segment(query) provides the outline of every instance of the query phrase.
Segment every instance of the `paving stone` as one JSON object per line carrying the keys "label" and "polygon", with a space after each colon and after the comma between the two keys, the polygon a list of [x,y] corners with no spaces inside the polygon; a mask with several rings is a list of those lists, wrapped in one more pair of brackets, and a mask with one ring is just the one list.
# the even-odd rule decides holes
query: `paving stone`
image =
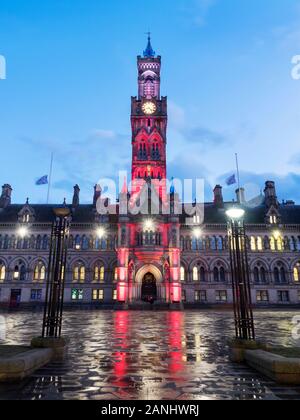
{"label": "paving stone", "polygon": [[[51,363],[31,376],[26,382],[12,386],[0,386],[0,399],[41,400],[78,399],[89,400],[148,399],[209,400],[273,400],[280,399],[300,400],[300,387],[283,387],[258,374],[246,366],[230,363],[228,355],[227,339],[232,336],[234,330],[232,315],[229,311],[189,311],[176,313],[174,325],[168,312],[149,313],[145,312],[121,312],[69,311],[65,313],[64,334],[70,338],[69,359],[62,363]],[[255,314],[258,338],[268,341],[275,345],[294,345],[291,335],[292,319],[296,312],[261,311]],[[33,336],[39,335],[42,318],[42,313],[19,312],[6,314],[7,322],[6,341],[0,344],[15,344],[28,345]]]}

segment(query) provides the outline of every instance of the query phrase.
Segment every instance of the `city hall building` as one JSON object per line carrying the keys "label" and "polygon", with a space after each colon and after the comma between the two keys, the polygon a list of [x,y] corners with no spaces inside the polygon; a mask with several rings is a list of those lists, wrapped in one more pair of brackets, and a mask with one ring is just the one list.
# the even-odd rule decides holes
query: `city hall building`
{"label": "city hall building", "polygon": [[[68,205],[71,210],[71,226],[68,242],[67,264],[64,270],[65,280],[65,305],[108,307],[118,307],[125,304],[131,307],[149,306],[153,304],[159,307],[177,305],[192,307],[233,303],[228,244],[226,211],[234,203],[223,201],[222,186],[217,185],[212,193],[213,200],[208,203],[193,203],[188,207],[196,209],[194,215],[187,214],[174,185],[167,186],[167,163],[166,155],[167,133],[167,98],[160,95],[161,58],[154,53],[150,39],[143,55],[138,57],[138,95],[131,100],[132,151],[132,184],[129,192],[125,181],[117,203],[111,203],[104,197],[100,186],[96,186],[90,204],[80,204],[80,187],[75,185],[72,204]],[[267,181],[260,201],[250,206],[245,203],[243,188],[237,191],[237,204],[244,206],[252,290],[252,302],[257,305],[300,305],[300,207],[291,201],[278,202],[274,181]],[[54,217],[53,205],[13,204],[11,185],[4,184],[0,201],[0,307],[32,306],[42,304],[45,297],[51,229]],[[151,213],[131,211],[138,207],[151,209]],[[107,208],[107,214],[99,212],[99,208]]]}

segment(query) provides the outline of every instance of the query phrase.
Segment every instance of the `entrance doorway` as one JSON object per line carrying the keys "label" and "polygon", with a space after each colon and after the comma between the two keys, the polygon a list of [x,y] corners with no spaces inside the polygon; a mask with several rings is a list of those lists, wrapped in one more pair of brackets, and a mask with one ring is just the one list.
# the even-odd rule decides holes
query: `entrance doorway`
{"label": "entrance doorway", "polygon": [[18,308],[20,304],[21,300],[21,289],[12,289],[11,291],[10,304],[10,308]]}
{"label": "entrance doorway", "polygon": [[157,286],[155,276],[151,273],[147,273],[144,277],[142,284],[142,300],[149,303],[153,304],[157,299]]}

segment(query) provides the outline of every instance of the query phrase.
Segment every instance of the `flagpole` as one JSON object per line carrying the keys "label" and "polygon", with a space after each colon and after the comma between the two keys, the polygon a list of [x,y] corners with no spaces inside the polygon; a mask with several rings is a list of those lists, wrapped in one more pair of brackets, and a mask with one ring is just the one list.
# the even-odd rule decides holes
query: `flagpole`
{"label": "flagpole", "polygon": [[241,194],[240,187],[241,189],[240,177],[239,162],[238,155],[237,153],[235,154],[236,160],[236,167],[237,171],[238,185],[238,192],[239,202],[241,202]]}
{"label": "flagpole", "polygon": [[49,204],[50,195],[51,183],[52,179],[53,163],[54,155],[52,151],[51,158],[50,166],[49,177],[48,187],[47,196],[47,204]]}

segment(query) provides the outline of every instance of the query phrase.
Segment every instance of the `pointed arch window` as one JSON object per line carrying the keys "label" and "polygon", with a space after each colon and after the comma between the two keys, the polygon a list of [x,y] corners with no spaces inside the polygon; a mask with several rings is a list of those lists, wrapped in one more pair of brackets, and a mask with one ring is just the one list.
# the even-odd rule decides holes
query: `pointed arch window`
{"label": "pointed arch window", "polygon": [[39,261],[36,265],[34,269],[34,281],[37,282],[44,282],[46,278],[46,267],[42,261]]}
{"label": "pointed arch window", "polygon": [[299,264],[298,262],[294,268],[293,275],[294,279],[294,283],[295,282],[299,283],[300,279],[300,261]]}
{"label": "pointed arch window", "polygon": [[180,280],[183,282],[185,282],[185,268],[182,266],[181,265],[180,272]]}
{"label": "pointed arch window", "polygon": [[5,264],[1,259],[0,261],[0,283],[3,283],[5,281],[6,275],[6,268]]}
{"label": "pointed arch window", "polygon": [[194,267],[193,270],[193,281],[199,281],[199,276],[198,267]]}
{"label": "pointed arch window", "polygon": [[257,250],[259,251],[263,251],[263,241],[262,237],[258,236],[260,237],[257,237]]}
{"label": "pointed arch window", "polygon": [[14,280],[26,281],[26,269],[25,265],[22,261],[18,261],[20,262],[15,266],[13,276]]}
{"label": "pointed arch window", "polygon": [[255,251],[257,250],[256,239],[254,236],[251,236],[250,244],[251,248],[251,251]]}
{"label": "pointed arch window", "polygon": [[286,272],[285,268],[282,263],[278,263],[274,270],[274,279],[276,284],[286,284],[287,282]]}
{"label": "pointed arch window", "polygon": [[85,266],[82,262],[78,262],[75,266],[73,270],[73,281],[76,282],[84,283],[86,278],[86,270]]}
{"label": "pointed arch window", "polygon": [[104,283],[105,273],[105,268],[103,264],[99,263],[95,265],[94,270],[94,282],[97,283]]}

